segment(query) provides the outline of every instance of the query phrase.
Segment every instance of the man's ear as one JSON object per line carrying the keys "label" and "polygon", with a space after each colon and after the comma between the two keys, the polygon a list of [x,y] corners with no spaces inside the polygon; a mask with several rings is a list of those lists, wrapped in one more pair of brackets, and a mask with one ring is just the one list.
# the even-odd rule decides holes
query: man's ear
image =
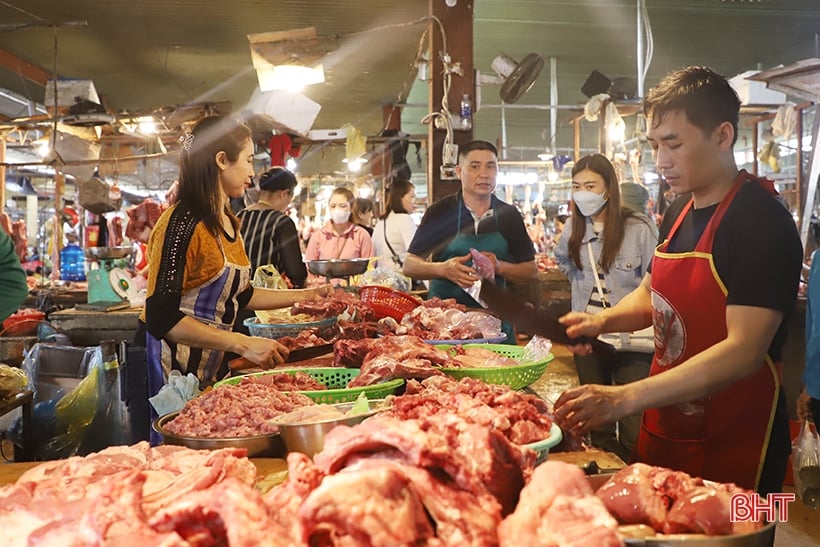
{"label": "man's ear", "polygon": [[718,139],[718,143],[722,151],[732,150],[731,149],[734,143],[735,131],[733,125],[727,121],[722,123],[715,129],[715,133]]}
{"label": "man's ear", "polygon": [[220,151],[216,153],[214,160],[216,164],[220,170],[224,170],[229,166],[229,162],[227,156],[227,155],[224,151]]}

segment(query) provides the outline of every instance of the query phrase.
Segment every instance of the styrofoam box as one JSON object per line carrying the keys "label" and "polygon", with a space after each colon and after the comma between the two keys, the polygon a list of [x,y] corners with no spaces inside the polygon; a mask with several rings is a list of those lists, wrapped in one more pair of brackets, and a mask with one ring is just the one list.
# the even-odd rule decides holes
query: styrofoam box
{"label": "styrofoam box", "polygon": [[347,137],[347,129],[341,128],[339,129],[311,130],[307,136],[309,139],[317,141],[327,140],[344,139]]}
{"label": "styrofoam box", "polygon": [[786,102],[787,98],[785,94],[767,88],[765,83],[756,81],[748,80],[747,77],[757,74],[759,71],[751,70],[742,73],[730,79],[729,82],[732,87],[737,93],[743,105],[767,105],[782,104]]}

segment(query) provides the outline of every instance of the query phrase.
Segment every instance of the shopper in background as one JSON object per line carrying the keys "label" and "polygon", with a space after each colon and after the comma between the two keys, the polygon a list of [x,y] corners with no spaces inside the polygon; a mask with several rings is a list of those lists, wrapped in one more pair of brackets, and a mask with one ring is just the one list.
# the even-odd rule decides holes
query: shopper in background
{"label": "shopper in background", "polygon": [[820,425],[820,314],[820,272],[820,259],[816,252],[812,254],[811,267],[808,280],[806,297],[807,305],[805,323],[806,355],[803,379],[805,386],[797,401],[797,414],[800,421],[813,420],[815,424]]}
{"label": "shopper in background", "polygon": [[375,256],[379,257],[378,267],[391,268],[401,270],[407,254],[407,250],[415,234],[417,227],[410,214],[415,209],[415,186],[409,181],[400,179],[392,181],[388,194],[385,212],[374,228],[373,237],[373,246]]}
{"label": "shopper in background", "polygon": [[357,225],[365,229],[372,238],[374,229],[373,226],[374,206],[372,200],[364,198],[356,198],[353,204],[352,215],[353,222]]}
{"label": "shopper in background", "polygon": [[[591,154],[578,159],[572,171],[571,231],[564,234],[554,252],[557,265],[570,280],[573,311],[596,314],[614,305],[639,286],[651,263],[658,237],[656,225],[647,218],[622,205],[617,175],[611,162],[602,154]],[[648,375],[654,349],[654,338],[651,327],[633,333],[618,333],[602,336],[603,340],[614,345],[617,351],[614,356],[576,355],[574,360],[581,384],[622,385],[644,378]],[[629,458],[640,428],[640,413],[622,417],[617,423],[608,424],[591,432],[592,445],[613,452],[625,460]]]}
{"label": "shopper in background", "polygon": [[313,232],[308,243],[305,255],[305,261],[341,259],[369,258],[373,256],[372,241],[370,235],[360,226],[351,221],[351,213],[354,201],[354,195],[349,189],[340,187],[334,189],[328,201],[329,218],[321,228]]}
{"label": "shopper in background", "polygon": [[[788,417],[781,385],[780,357],[786,334],[785,318],[795,305],[802,262],[802,247],[792,216],[775,198],[773,183],[737,169],[733,149],[737,137],[740,101],[726,78],[704,67],[688,67],[671,74],[649,92],[644,104],[650,143],[659,172],[677,195],[691,192],[691,198],[681,197],[670,206],[660,227],[661,243],[656,250],[650,272],[639,287],[614,306],[594,315],[575,311],[561,318],[570,337],[597,336],[606,332],[630,332],[654,325],[656,350],[649,378],[621,386],[586,385],[566,391],[555,403],[556,422],[566,430],[579,435],[642,411],[642,424],[634,454],[637,461],[684,471],[709,480],[735,483],[764,495],[781,490],[790,448]],[[572,350],[589,355],[590,345],[575,345]]]}
{"label": "shopper in background", "polygon": [[283,167],[276,166],[271,168],[259,177],[259,198],[257,202],[241,211],[238,215],[241,223],[240,229],[247,254],[251,264],[251,275],[262,265],[273,265],[281,275],[285,277],[289,287],[303,288],[307,277],[307,271],[302,258],[298,233],[294,222],[285,212],[293,197],[297,182],[295,175]]}
{"label": "shopper in background", "polygon": [[622,204],[633,211],[647,216],[647,205],[649,201],[649,192],[643,185],[636,183],[626,182],[619,185],[622,199]]}
{"label": "shopper in background", "polygon": [[0,229],[0,322],[4,321],[22,305],[28,295],[28,286],[25,272],[23,270],[12,239],[10,235],[6,233],[4,229]]}
{"label": "shopper in background", "polygon": [[229,209],[229,198],[241,196],[253,177],[253,145],[250,128],[229,117],[218,116],[206,118],[197,123],[186,140],[180,155],[180,172],[178,201],[162,214],[152,230],[148,245],[149,264],[146,306],[140,319],[145,329],[149,397],[157,394],[171,370],[197,374],[203,387],[228,374],[223,362],[223,352],[235,352],[260,367],[269,368],[284,361],[289,350],[273,339],[247,336],[231,331],[239,309],[275,309],[289,306],[296,302],[327,294],[328,289],[282,290],[254,289],[250,284],[250,264],[239,233],[239,222]]}
{"label": "shopper in background", "polygon": [[[455,169],[461,181],[461,190],[456,194],[443,198],[428,208],[410,245],[403,269],[405,275],[415,279],[430,280],[429,297],[452,298],[471,308],[481,308],[480,304],[464,290],[472,286],[479,277],[472,265],[470,249],[474,248],[489,257],[495,267],[496,283],[503,286],[510,282],[527,282],[537,276],[533,247],[520,213],[512,206],[494,196],[498,168],[496,148],[489,142],[476,140],[463,145],[459,151],[459,163]],[[515,343],[514,333],[510,324],[504,324],[508,343]]]}

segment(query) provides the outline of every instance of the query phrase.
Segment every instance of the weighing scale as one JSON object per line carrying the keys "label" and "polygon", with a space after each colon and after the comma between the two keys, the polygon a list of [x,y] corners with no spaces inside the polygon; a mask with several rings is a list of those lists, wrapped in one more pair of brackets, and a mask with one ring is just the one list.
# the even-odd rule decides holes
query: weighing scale
{"label": "weighing scale", "polygon": [[124,269],[114,267],[114,260],[130,256],[133,251],[131,247],[123,246],[120,247],[89,247],[85,248],[86,257],[92,261],[98,263],[98,267],[93,269],[89,268],[87,275],[88,291],[88,305],[76,305],[77,309],[100,311],[109,311],[130,308],[130,296],[137,293],[132,284],[131,278]]}

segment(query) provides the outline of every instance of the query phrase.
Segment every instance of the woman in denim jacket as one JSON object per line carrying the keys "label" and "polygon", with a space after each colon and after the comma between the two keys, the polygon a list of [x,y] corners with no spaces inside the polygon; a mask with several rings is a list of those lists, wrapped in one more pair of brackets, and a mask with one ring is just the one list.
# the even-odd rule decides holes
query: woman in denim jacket
{"label": "woman in denim jacket", "polygon": [[[572,172],[571,231],[565,230],[554,253],[559,267],[567,276],[571,284],[572,310],[596,313],[617,303],[640,284],[650,265],[658,238],[657,226],[646,216],[622,206],[617,176],[611,162],[602,154],[590,154],[577,161]],[[642,332],[604,334],[601,339],[614,345],[618,351],[613,358],[574,355],[574,359],[581,384],[620,385],[647,377],[654,350],[654,339],[651,327]],[[608,428],[591,432],[592,445],[613,452],[627,461],[640,428],[640,413],[625,418]]]}

